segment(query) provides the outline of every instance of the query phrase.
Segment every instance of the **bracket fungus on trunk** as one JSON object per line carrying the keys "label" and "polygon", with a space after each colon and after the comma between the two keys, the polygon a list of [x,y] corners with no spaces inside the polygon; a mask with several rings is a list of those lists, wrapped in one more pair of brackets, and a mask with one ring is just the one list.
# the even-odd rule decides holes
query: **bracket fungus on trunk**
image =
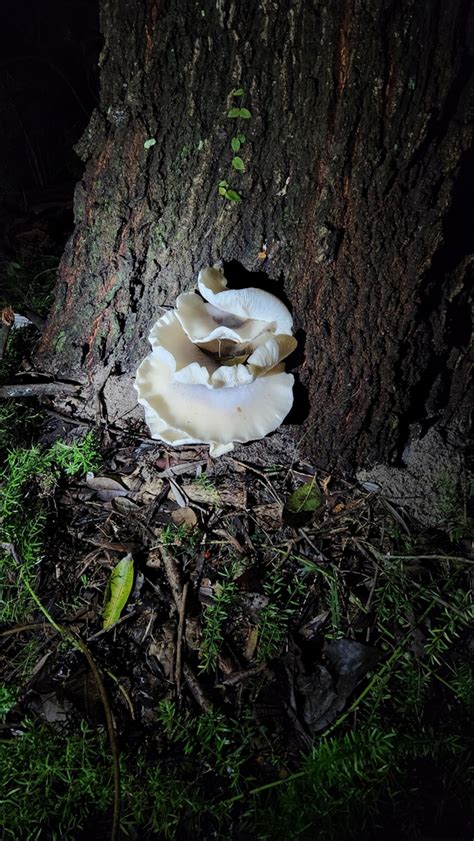
{"label": "bracket fungus on trunk", "polygon": [[175,310],[167,313],[155,323],[149,335],[152,351],[138,367],[135,384],[139,402],[145,409],[145,419],[153,437],[174,446],[197,443],[210,444],[210,455],[216,457],[232,449],[234,442],[242,443],[265,437],[280,425],[290,410],[293,402],[293,376],[285,372],[282,362],[296,347],[296,340],[292,335],[292,317],[285,305],[274,295],[256,288],[229,291],[223,272],[215,268],[206,268],[199,273],[198,292],[183,293],[178,297]]}

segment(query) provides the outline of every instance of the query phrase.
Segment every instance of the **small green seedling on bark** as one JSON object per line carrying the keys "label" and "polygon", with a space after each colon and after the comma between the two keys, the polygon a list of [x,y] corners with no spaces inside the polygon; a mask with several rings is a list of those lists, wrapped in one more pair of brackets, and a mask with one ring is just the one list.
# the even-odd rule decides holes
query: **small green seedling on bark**
{"label": "small green seedling on bark", "polygon": [[229,189],[229,185],[227,181],[223,181],[219,182],[218,189],[220,195],[231,201],[236,202],[241,202],[241,197],[238,192],[232,189]]}
{"label": "small green seedling on bark", "polygon": [[[239,131],[231,138],[230,145],[234,154],[231,161],[231,165],[234,170],[240,173],[245,171],[246,167],[243,159],[235,153],[239,152],[246,139],[245,134]],[[240,194],[236,191],[230,188],[227,181],[221,181],[218,186],[218,190],[220,195],[230,201],[239,202],[242,200]],[[248,108],[234,107],[227,111],[227,117],[231,119],[250,119],[252,115]],[[244,96],[245,92],[243,88],[239,88],[232,91],[231,95],[235,97],[240,97]]]}

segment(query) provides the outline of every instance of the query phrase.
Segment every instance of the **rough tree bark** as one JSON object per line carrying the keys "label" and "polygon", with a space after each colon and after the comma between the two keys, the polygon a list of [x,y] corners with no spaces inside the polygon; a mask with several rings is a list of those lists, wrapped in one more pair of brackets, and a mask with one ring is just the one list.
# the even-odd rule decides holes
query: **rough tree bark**
{"label": "rough tree bark", "polygon": [[[171,305],[179,292],[194,285],[199,268],[222,259],[236,277],[240,263],[246,270],[264,272],[292,304],[303,350],[296,362],[301,384],[295,418],[306,416],[304,446],[321,463],[349,467],[392,457],[406,441],[410,423],[429,424],[440,418],[465,424],[467,407],[468,290],[474,262],[469,240],[472,224],[473,160],[470,148],[474,102],[472,88],[474,32],[472,3],[465,0],[223,0],[199,3],[192,0],[102,0],[101,101],[78,148],[87,168],[75,196],[75,230],[64,254],[54,309],[40,346],[39,365],[54,376],[83,384],[83,411],[97,411],[119,424],[131,419],[135,398],[130,378],[148,348],[146,336],[162,305]],[[252,118],[240,121],[247,138],[241,152],[246,168],[241,175],[232,170],[230,142],[236,123],[226,115],[229,108],[240,104],[251,110]],[[218,195],[218,182],[225,178],[244,198],[239,204]],[[242,86],[247,94],[240,102],[230,92]],[[157,143],[146,151],[143,144],[151,137]]]}

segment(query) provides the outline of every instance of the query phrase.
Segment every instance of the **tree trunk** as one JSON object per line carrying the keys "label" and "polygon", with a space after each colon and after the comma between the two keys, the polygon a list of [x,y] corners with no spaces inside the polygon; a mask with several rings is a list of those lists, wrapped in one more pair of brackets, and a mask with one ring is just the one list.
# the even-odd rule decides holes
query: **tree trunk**
{"label": "tree trunk", "polygon": [[[120,424],[135,416],[132,374],[148,350],[147,333],[165,305],[172,305],[180,291],[194,287],[199,269],[222,259],[231,278],[245,270],[265,273],[273,290],[286,296],[292,307],[300,341],[295,433],[318,462],[346,468],[390,458],[406,443],[410,423],[429,425],[436,419],[465,424],[467,408],[468,289],[474,261],[468,245],[472,231],[473,159],[471,155],[473,8],[466,0],[221,0],[209,3],[187,0],[102,0],[101,103],[78,147],[87,169],[75,195],[75,230],[63,256],[56,302],[40,347],[41,370],[84,385],[84,407]],[[240,152],[246,172],[233,170],[230,140],[239,129],[247,136]],[[218,194],[221,179],[242,196],[240,204]],[[229,108],[249,108],[252,118],[228,118]],[[231,93],[243,87],[243,98]]]}

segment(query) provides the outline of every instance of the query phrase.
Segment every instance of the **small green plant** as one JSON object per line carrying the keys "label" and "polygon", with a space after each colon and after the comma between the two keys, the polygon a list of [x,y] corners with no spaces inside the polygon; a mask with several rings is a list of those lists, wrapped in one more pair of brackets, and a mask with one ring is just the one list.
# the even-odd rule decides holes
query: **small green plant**
{"label": "small green plant", "polygon": [[234,579],[240,570],[240,565],[232,564],[227,569],[220,573],[220,581],[214,586],[214,599],[212,603],[204,607],[203,614],[202,637],[200,648],[200,659],[199,671],[206,672],[216,668],[218,657],[224,638],[224,629],[232,612],[238,604],[238,588]]}
{"label": "small green plant", "polygon": [[180,745],[186,757],[193,755],[199,758],[200,772],[205,774],[216,773],[224,779],[232,790],[239,788],[242,782],[241,773],[241,766],[250,758],[252,741],[255,737],[255,728],[248,719],[240,722],[228,719],[221,712],[210,710],[198,716],[184,715],[178,712],[175,704],[165,699],[159,704],[158,715],[165,733],[172,742]]}
{"label": "small green plant", "polygon": [[240,202],[242,200],[240,194],[234,190],[229,187],[229,182],[226,180],[220,180],[218,187],[219,195],[223,196],[230,201],[236,202]]}
{"label": "small green plant", "polygon": [[[231,166],[234,171],[238,173],[244,173],[246,168],[245,163],[241,156],[238,154],[246,141],[246,136],[241,130],[237,130],[230,142],[232,153]],[[229,184],[228,180],[224,179],[219,182],[218,187],[219,195],[231,202],[241,202],[242,198],[240,194]],[[227,113],[228,118],[234,120],[247,120],[251,119],[252,115],[248,108],[238,106],[230,108]],[[244,97],[245,93],[244,88],[239,88],[231,91],[231,96],[238,98]]]}
{"label": "small green plant", "polygon": [[77,832],[85,827],[89,815],[102,812],[110,805],[112,798],[110,779],[110,762],[104,740],[93,733],[85,723],[81,724],[80,730],[63,737],[51,732],[45,727],[26,722],[23,726],[22,731],[11,737],[0,740],[0,778],[2,782],[2,796],[0,804],[0,822],[3,828],[4,838],[11,839],[48,837],[73,841],[77,836]]}
{"label": "small green plant", "polygon": [[459,481],[455,481],[444,471],[440,476],[437,484],[439,520],[439,527],[446,531],[450,541],[454,543],[461,539],[472,536],[474,530],[472,521],[468,513],[468,500],[474,497],[474,475],[468,471]]}
{"label": "small green plant", "polygon": [[203,491],[207,502],[214,504],[218,503],[220,498],[215,482],[211,479],[207,473],[203,472],[193,480],[193,485]]}
{"label": "small green plant", "polygon": [[33,635],[20,644],[12,662],[13,669],[9,677],[11,687],[13,678],[17,680],[21,683],[30,678],[34,668],[37,664],[41,657],[42,649],[40,638]]}
{"label": "small green plant", "polygon": [[[246,139],[246,135],[242,132],[238,132],[231,140],[231,147],[233,152],[239,152]],[[234,167],[237,168],[239,167]]]}
{"label": "small green plant", "polygon": [[[24,404],[15,402],[10,400],[5,402],[0,405],[0,456],[3,462],[6,457],[7,451],[22,445],[30,440],[36,432],[37,426],[42,417],[40,412]],[[0,362],[1,369],[2,362]]]}
{"label": "small green plant", "polygon": [[5,466],[0,473],[0,543],[11,544],[22,563],[16,561],[12,551],[0,550],[0,621],[9,622],[25,618],[31,606],[31,601],[25,582],[32,585],[36,576],[37,567],[42,559],[42,546],[46,517],[45,497],[54,489],[62,473],[71,476],[78,475],[96,467],[98,463],[98,452],[93,435],[89,432],[82,442],[67,445],[58,441],[48,451],[36,446],[14,449],[8,453]]}
{"label": "small green plant", "polygon": [[454,675],[450,681],[451,688],[459,702],[465,706],[469,714],[474,713],[474,669],[471,663],[466,662],[462,662],[456,665]]}
{"label": "small green plant", "polygon": [[83,475],[88,472],[95,472],[100,465],[100,456],[96,439],[93,433],[89,432],[79,443],[75,441],[71,444],[67,444],[62,441],[56,441],[49,451],[47,460],[50,465],[56,466],[68,476]]}
{"label": "small green plant", "polygon": [[165,546],[173,546],[183,551],[190,551],[201,539],[201,531],[197,528],[190,528],[184,523],[177,525],[170,523],[161,529],[160,537],[161,543]]}
{"label": "small green plant", "polygon": [[461,761],[462,747],[456,737],[448,738],[426,727],[412,734],[376,725],[371,725],[321,739],[304,759],[301,770],[290,776],[277,792],[277,798],[270,803],[265,800],[265,786],[254,790],[257,800],[254,809],[246,818],[246,828],[252,826],[255,836],[264,841],[272,841],[284,837],[307,840],[316,838],[320,841],[346,841],[359,836],[360,831],[379,810],[383,799],[391,800],[394,791],[399,790],[410,773],[411,764],[422,758],[452,760],[454,766]]}
{"label": "small green plant", "polygon": [[12,710],[16,703],[18,695],[18,690],[14,687],[8,686],[2,683],[0,686],[0,721],[4,720],[10,711]]}
{"label": "small green plant", "polygon": [[272,571],[270,578],[263,585],[264,592],[268,599],[268,603],[261,610],[258,617],[258,646],[256,658],[257,662],[263,662],[280,654],[287,636],[289,623],[299,609],[300,598],[305,589],[303,581],[296,579],[291,588],[286,585],[283,577],[278,571]]}

